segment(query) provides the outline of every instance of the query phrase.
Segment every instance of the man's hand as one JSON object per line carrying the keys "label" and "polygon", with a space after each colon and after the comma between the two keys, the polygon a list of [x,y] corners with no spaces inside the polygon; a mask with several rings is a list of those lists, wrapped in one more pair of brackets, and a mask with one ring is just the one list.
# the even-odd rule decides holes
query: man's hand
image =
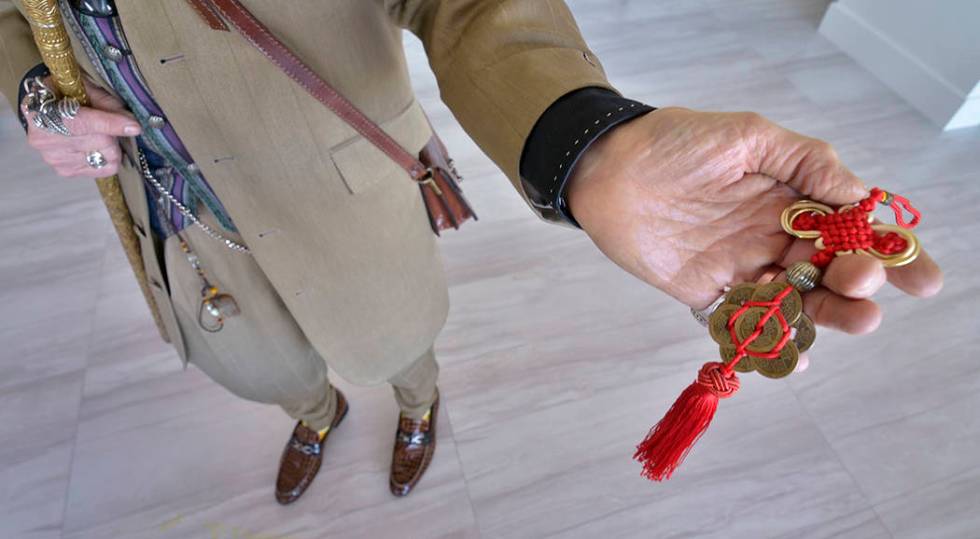
{"label": "man's hand", "polygon": [[[569,181],[567,196],[572,214],[597,245],[614,263],[686,304],[701,309],[720,295],[725,285],[755,281],[768,272],[776,275],[793,262],[808,259],[815,251],[812,240],[797,240],[782,231],[779,216],[786,206],[803,197],[834,205],[856,202],[869,194],[861,181],[842,164],[829,144],[786,130],[753,113],[708,113],[672,108],[658,110],[623,125],[600,139],[582,156]],[[874,331],[880,322],[880,310],[869,298],[887,281],[914,296],[930,296],[942,287],[942,272],[924,251],[912,265],[886,270],[878,260],[862,255],[838,256],[825,271],[821,287],[805,295],[806,312],[819,324],[858,334]]]}
{"label": "man's hand", "polygon": [[[86,81],[86,87],[92,106],[81,108],[74,119],[64,119],[65,124],[72,135],[67,137],[40,129],[28,120],[28,144],[40,152],[44,161],[53,167],[58,175],[65,177],[104,177],[116,174],[121,160],[121,151],[116,137],[138,135],[141,131],[139,124],[125,109],[124,104],[110,94]],[[106,166],[98,169],[89,166],[85,156],[92,151],[102,152],[107,162]],[[22,110],[29,120],[31,115]],[[49,87],[53,87],[52,83],[45,81]]]}

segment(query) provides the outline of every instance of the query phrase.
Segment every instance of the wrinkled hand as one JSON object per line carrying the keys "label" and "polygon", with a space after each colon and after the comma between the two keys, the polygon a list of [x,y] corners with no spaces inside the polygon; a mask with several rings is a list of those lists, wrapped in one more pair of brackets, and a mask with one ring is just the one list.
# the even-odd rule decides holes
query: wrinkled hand
{"label": "wrinkled hand", "polygon": [[[842,164],[829,144],[786,130],[753,113],[709,113],[671,108],[658,110],[630,122],[602,137],[582,156],[571,177],[567,193],[570,210],[598,247],[622,268],[686,304],[701,309],[720,295],[724,286],[742,282],[754,282],[769,271],[776,274],[791,263],[809,258],[815,251],[812,240],[797,240],[781,230],[780,215],[786,206],[803,197],[834,205],[853,203],[868,195],[864,184]],[[942,272],[924,251],[913,264],[887,270],[874,258],[858,255],[839,256],[826,268],[821,287],[805,295],[805,310],[817,323],[860,335],[877,329],[882,314],[869,298],[887,281],[913,296],[930,296],[942,287]]]}
{"label": "wrinkled hand", "polygon": [[[51,166],[58,175],[65,177],[104,177],[116,174],[121,160],[121,151],[116,137],[138,135],[141,131],[140,126],[118,99],[86,81],[85,85],[91,102],[91,107],[82,107],[74,119],[66,119],[65,124],[72,135],[67,137],[38,128],[28,121],[28,144],[40,152],[43,160]],[[89,166],[85,157],[92,151],[100,151],[107,160],[106,166],[96,169]],[[53,83],[46,81],[46,85],[53,88]]]}

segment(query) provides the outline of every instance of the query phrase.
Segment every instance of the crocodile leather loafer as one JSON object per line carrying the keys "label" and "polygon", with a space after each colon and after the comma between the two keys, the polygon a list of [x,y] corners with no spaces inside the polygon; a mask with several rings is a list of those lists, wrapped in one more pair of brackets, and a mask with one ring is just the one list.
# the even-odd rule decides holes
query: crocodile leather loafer
{"label": "crocodile leather loafer", "polygon": [[318,432],[298,422],[289,441],[282,454],[275,492],[276,500],[281,504],[286,505],[294,502],[301,497],[312,482],[321,467],[323,456],[323,447],[327,440],[344,418],[348,410],[348,405],[346,399],[341,392],[337,390],[337,411],[324,439],[320,441]]}
{"label": "crocodile leather loafer", "polygon": [[428,419],[417,420],[405,417],[400,415],[396,436],[391,467],[390,482],[391,493],[400,497],[408,495],[419,481],[431,462],[436,446],[436,428],[439,400],[438,395],[431,407]]}

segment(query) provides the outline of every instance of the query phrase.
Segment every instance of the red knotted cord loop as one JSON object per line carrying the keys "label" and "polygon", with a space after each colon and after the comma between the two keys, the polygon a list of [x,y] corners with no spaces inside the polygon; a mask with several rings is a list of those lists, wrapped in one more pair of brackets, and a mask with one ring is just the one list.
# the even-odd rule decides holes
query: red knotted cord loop
{"label": "red knotted cord loop", "polygon": [[[893,202],[891,205],[895,215],[896,223],[903,228],[910,229],[918,225],[921,218],[921,212],[913,206],[911,204],[909,200],[902,196],[892,194]],[[898,203],[913,216],[912,220],[908,222],[905,221],[902,209],[895,205],[894,202]]]}

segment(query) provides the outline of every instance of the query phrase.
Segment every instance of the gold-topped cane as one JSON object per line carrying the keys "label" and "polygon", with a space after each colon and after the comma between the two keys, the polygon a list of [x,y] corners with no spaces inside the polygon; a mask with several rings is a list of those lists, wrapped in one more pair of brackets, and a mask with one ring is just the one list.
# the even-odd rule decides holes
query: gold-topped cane
{"label": "gold-topped cane", "polygon": [[[26,15],[31,27],[35,41],[43,61],[50,71],[57,90],[64,96],[76,98],[82,106],[89,103],[78,64],[71,47],[71,43],[62,19],[56,0],[23,0]],[[134,231],[132,218],[129,211],[117,176],[98,178],[96,182],[103,201],[162,338],[169,341],[158,307],[151,293],[141,253],[139,240]]]}

